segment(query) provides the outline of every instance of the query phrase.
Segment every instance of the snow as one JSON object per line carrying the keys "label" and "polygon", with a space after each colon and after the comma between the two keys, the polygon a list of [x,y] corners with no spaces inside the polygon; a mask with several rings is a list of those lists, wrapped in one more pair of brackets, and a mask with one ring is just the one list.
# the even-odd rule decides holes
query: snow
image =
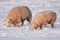
{"label": "snow", "polygon": [[[2,1],[0,0],[0,40],[60,40],[60,0],[7,0],[9,1],[5,0],[7,1],[3,0]],[[35,30],[31,29],[31,25],[32,24],[28,25],[28,22],[25,21],[24,26],[20,26],[19,24],[19,27],[14,27],[16,26],[11,25],[11,27],[7,27],[6,24],[6,17],[8,13],[11,8],[16,7],[17,6],[28,6],[30,9],[32,13],[32,14],[34,18],[35,13],[39,11],[51,10],[57,13],[57,17],[56,21],[54,25],[54,26],[53,30],[49,25],[47,27],[40,30]],[[33,19],[32,18],[32,20],[33,20]]]}

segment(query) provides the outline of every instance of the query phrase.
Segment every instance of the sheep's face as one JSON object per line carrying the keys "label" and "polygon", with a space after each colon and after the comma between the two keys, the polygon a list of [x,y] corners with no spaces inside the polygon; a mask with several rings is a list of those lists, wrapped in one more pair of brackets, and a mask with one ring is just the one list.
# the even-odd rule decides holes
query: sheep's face
{"label": "sheep's face", "polygon": [[34,21],[32,24],[32,29],[36,29],[35,30],[39,27],[38,26]]}
{"label": "sheep's face", "polygon": [[5,21],[7,21],[7,25],[9,28],[9,25],[13,23],[12,20],[8,19]]}

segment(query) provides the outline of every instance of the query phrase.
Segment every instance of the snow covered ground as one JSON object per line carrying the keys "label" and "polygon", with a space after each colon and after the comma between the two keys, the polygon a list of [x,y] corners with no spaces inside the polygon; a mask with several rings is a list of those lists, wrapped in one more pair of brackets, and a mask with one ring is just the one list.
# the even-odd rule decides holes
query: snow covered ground
{"label": "snow covered ground", "polygon": [[[0,0],[0,40],[60,40],[60,0]],[[35,31],[30,28],[31,26],[32,25],[28,25],[28,24],[25,20],[25,24],[24,22],[25,26],[14,27],[13,25],[10,27],[6,27],[6,19],[5,21],[6,17],[6,16],[11,8],[16,7],[17,6],[28,6],[30,9],[32,13],[33,17],[34,17],[35,12],[40,11],[51,10],[57,13],[57,19],[54,26],[54,29],[51,29],[49,25],[48,26],[45,30],[44,28],[38,31]]]}

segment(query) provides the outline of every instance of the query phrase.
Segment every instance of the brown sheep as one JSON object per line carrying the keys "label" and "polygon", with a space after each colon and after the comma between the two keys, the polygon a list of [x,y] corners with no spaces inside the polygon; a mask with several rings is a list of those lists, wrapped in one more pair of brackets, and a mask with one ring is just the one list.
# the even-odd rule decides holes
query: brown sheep
{"label": "brown sheep", "polygon": [[56,14],[55,12],[51,11],[45,11],[41,12],[37,12],[34,17],[33,23],[32,24],[32,28],[35,29],[40,28],[41,29],[44,24],[45,28],[47,24],[51,24],[52,29],[53,28],[55,27],[53,27],[56,20],[57,15]]}
{"label": "brown sheep", "polygon": [[26,6],[17,6],[19,7],[15,7],[10,10],[8,15],[7,16],[6,20],[7,24],[8,27],[10,24],[14,24],[14,25],[18,26],[18,22],[19,24],[21,21],[23,26],[24,20],[27,20],[30,24],[32,17],[32,15],[30,9]]}

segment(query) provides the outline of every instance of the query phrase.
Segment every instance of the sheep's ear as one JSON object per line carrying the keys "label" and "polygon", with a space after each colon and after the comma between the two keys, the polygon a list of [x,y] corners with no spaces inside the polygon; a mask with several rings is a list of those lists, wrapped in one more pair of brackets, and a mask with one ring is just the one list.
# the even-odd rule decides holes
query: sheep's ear
{"label": "sheep's ear", "polygon": [[12,19],[9,20],[12,21]]}

